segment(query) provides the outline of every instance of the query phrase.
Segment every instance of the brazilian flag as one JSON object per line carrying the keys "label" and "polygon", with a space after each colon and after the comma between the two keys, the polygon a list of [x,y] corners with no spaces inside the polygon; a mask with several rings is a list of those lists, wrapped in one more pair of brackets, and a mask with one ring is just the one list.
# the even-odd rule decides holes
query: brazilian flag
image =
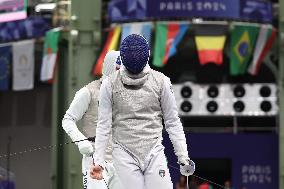
{"label": "brazilian flag", "polygon": [[243,74],[246,72],[248,65],[251,60],[256,41],[259,31],[259,26],[251,24],[239,24],[235,23],[234,25],[233,23],[233,30],[231,36],[231,46],[230,67],[230,71],[231,75],[236,75]]}

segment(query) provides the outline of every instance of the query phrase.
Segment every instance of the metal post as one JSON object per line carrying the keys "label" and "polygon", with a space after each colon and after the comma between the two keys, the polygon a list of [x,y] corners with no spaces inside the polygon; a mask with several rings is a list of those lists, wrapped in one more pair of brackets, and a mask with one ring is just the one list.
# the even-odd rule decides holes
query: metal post
{"label": "metal post", "polygon": [[279,132],[279,189],[283,189],[284,187],[284,1],[280,0],[279,1],[279,51],[279,91],[280,105],[280,109]]}
{"label": "metal post", "polygon": [[[102,9],[101,0],[87,0],[81,1],[75,0],[71,0],[71,15],[70,30],[63,32],[61,42],[59,48],[60,54],[56,80],[53,86],[52,131],[52,138],[53,144],[59,144],[70,139],[64,132],[61,126],[61,121],[66,110],[74,97],[76,91],[92,80],[91,70],[96,59],[100,45],[101,39],[101,19]],[[58,146],[52,156],[53,160],[53,189],[75,189],[82,188],[81,157],[80,153],[75,145],[66,145],[64,146]]]}
{"label": "metal post", "polygon": [[11,136],[8,136],[7,151],[8,156],[7,157],[7,165],[6,169],[7,173],[7,188],[10,189],[10,180],[11,182],[10,178],[11,180],[10,175],[10,161],[11,145]]}

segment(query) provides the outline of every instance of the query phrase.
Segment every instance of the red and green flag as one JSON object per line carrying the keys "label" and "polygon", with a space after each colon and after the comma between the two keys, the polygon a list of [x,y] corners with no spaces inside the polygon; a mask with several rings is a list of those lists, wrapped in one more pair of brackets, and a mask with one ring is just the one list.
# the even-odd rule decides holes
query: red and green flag
{"label": "red and green flag", "polygon": [[155,44],[153,58],[153,65],[157,67],[162,67],[167,64],[169,58],[176,54],[177,49],[177,46],[185,34],[188,28],[189,24],[187,23],[164,23],[160,22],[162,23],[157,23],[156,27]]}
{"label": "red and green flag", "polygon": [[231,46],[230,67],[230,71],[231,75],[235,75],[244,74],[247,70],[248,65],[251,60],[258,35],[259,30],[259,26],[251,24],[234,24],[233,26],[233,30],[231,34]]}
{"label": "red and green flag", "polygon": [[262,25],[257,39],[256,46],[254,51],[252,63],[250,65],[248,70],[250,74],[255,75],[257,75],[259,71],[260,67],[260,66],[268,52],[271,48],[276,37],[276,29],[271,25]]}
{"label": "red and green flag", "polygon": [[51,30],[50,30],[46,33],[44,41],[44,53],[42,61],[41,71],[40,78],[41,81],[47,81],[51,83],[53,82],[54,75],[56,66],[57,59],[58,45],[60,34],[60,29],[56,28]]}

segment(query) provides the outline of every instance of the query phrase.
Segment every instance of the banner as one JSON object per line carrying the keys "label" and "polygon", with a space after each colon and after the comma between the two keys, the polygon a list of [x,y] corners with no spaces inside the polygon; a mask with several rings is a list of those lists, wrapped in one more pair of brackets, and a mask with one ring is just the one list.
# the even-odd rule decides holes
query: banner
{"label": "banner", "polygon": [[153,1],[149,2],[149,6],[147,12],[152,17],[158,17],[162,18],[167,17],[211,17],[220,18],[218,17],[225,18],[238,18],[239,16],[240,5],[238,1],[218,0],[177,0],[179,1],[173,0],[159,0],[157,1]]}
{"label": "banner", "polygon": [[110,18],[111,21],[124,21],[136,19],[137,20],[145,19],[147,16],[147,10],[146,3],[147,5],[147,0],[113,0],[109,2],[108,7],[108,14]]}
{"label": "banner", "polygon": [[271,2],[267,2],[259,0],[236,0],[232,1],[228,0],[156,0],[152,1],[148,0],[111,0],[108,5],[108,14],[112,22],[128,21],[139,20],[143,20],[167,18],[173,18],[182,17],[186,18],[191,17],[212,18],[231,19],[246,20],[250,20],[262,22],[272,22],[272,15]]}
{"label": "banner", "polygon": [[0,22],[7,22],[15,20],[25,19],[27,17],[27,13],[26,9],[27,5],[27,0],[1,0],[0,3]]}
{"label": "banner", "polygon": [[269,23],[273,22],[272,21],[273,16],[272,15],[272,4],[269,2],[261,0],[241,0],[241,12],[240,14],[243,19],[247,19],[251,21]]}
{"label": "banner", "polygon": [[9,86],[10,73],[11,61],[11,46],[7,45],[3,45],[5,46],[0,46],[0,91],[4,91],[8,90]]}
{"label": "banner", "polygon": [[[198,164],[198,159],[211,161],[218,160],[229,160],[229,164],[228,177],[222,179],[230,179],[232,185],[231,187],[235,189],[245,188],[250,189],[278,189],[279,174],[278,173],[279,167],[278,154],[279,156],[278,139],[278,134],[203,134],[185,133],[188,146],[188,150],[191,160],[196,161],[196,174],[199,176],[216,182],[220,175],[213,175],[217,172],[209,166]],[[163,145],[166,147],[165,152],[168,162],[168,164],[173,166],[178,167],[177,160],[170,140],[168,134],[164,133],[163,138]],[[180,170],[169,167],[173,183],[177,183],[180,176]],[[201,167],[205,167],[207,174],[203,175],[205,170],[201,171]],[[222,169],[220,165],[216,165],[218,170]]]}
{"label": "banner", "polygon": [[20,40],[31,38],[36,38],[43,37],[48,29],[49,31],[50,26],[47,20],[43,18],[39,17],[30,17],[24,20],[21,20],[9,22],[0,23],[0,41],[2,42],[6,42]]}
{"label": "banner", "polygon": [[34,85],[34,40],[27,40],[29,41],[24,41],[13,43],[13,90],[19,91],[22,90],[26,90],[33,89]]}
{"label": "banner", "polygon": [[153,26],[154,25],[150,22],[141,22],[137,23],[127,23],[122,25],[122,26],[121,43],[124,38],[131,34],[138,34],[143,36],[148,42],[151,47],[151,33]]}

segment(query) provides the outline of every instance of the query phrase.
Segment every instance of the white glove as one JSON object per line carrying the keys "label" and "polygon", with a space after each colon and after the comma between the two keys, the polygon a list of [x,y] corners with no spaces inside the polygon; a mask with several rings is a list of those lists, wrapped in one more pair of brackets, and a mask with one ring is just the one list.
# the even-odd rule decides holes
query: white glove
{"label": "white glove", "polygon": [[90,142],[86,140],[85,141],[81,141],[77,143],[79,150],[82,155],[88,155],[88,156],[93,154],[94,150],[91,142]]}
{"label": "white glove", "polygon": [[195,170],[195,164],[192,160],[188,160],[185,162],[181,162],[180,165],[180,171],[182,175],[187,176],[193,175],[193,174]]}

